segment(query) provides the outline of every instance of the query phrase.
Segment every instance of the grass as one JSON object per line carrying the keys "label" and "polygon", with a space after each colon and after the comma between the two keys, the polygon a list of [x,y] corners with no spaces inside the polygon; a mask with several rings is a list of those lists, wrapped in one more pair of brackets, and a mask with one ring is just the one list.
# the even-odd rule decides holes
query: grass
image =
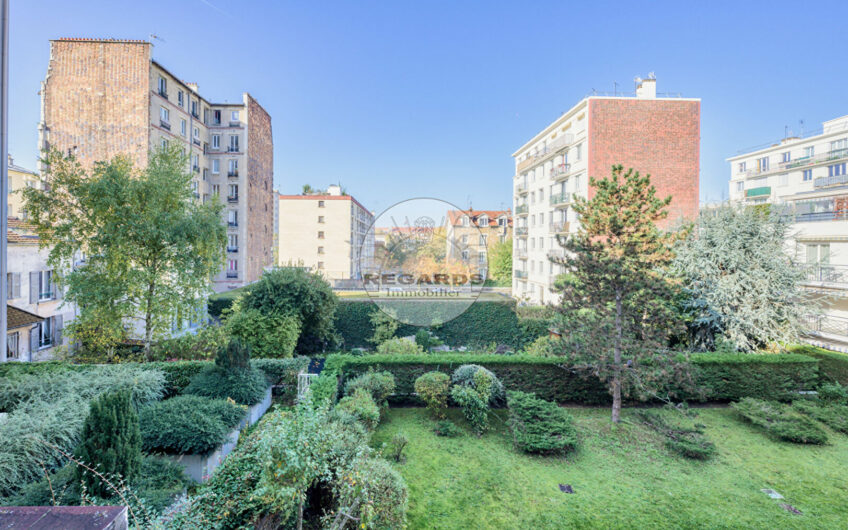
{"label": "grass", "polygon": [[[463,428],[464,434],[456,438],[439,438],[432,432],[434,424],[424,409],[402,408],[389,410],[373,438],[375,447],[390,440],[394,434],[402,430],[410,440],[405,464],[394,464],[410,486],[409,528],[764,528],[846,528],[848,516],[848,437],[832,432],[830,444],[816,447],[773,441],[756,428],[740,421],[733,410],[722,408],[701,409],[697,420],[706,426],[705,433],[717,445],[718,455],[708,462],[688,461],[665,450],[660,436],[635,422],[612,427],[607,409],[571,407],[582,444],[576,453],[563,457],[534,457],[515,452],[505,425],[506,411],[493,411],[492,430],[479,439],[473,436],[457,410],[450,410],[450,418]],[[785,500],[773,500],[760,491],[770,487],[785,496]],[[785,502],[804,512],[795,516],[779,506]],[[570,484],[576,493],[564,494],[557,485]],[[625,421],[633,417],[625,410]]]}

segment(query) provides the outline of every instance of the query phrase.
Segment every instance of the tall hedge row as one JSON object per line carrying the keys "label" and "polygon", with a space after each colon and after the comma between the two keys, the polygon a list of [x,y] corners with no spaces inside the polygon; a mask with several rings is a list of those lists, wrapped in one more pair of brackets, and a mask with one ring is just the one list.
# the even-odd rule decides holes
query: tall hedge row
{"label": "tall hedge row", "polygon": [[[324,369],[338,373],[343,380],[348,380],[371,369],[390,372],[395,376],[398,394],[414,394],[414,380],[428,371],[452,372],[458,365],[474,363],[483,366],[495,373],[508,389],[534,393],[540,398],[560,403],[605,404],[610,400],[607,388],[596,379],[584,377],[558,359],[523,356],[445,354],[441,355],[390,356],[372,355],[359,357],[343,355],[333,355],[328,358]],[[749,397],[765,399],[788,399],[793,392],[815,388],[818,376],[818,360],[801,355],[709,354],[696,354],[691,357],[696,383],[706,391],[705,395],[681,395],[688,400],[724,402]]]}
{"label": "tall hedge row", "polygon": [[826,383],[836,381],[845,386],[848,386],[848,355],[828,350],[810,345],[797,345],[789,348],[792,352],[813,357],[819,360],[819,370],[822,381]]}

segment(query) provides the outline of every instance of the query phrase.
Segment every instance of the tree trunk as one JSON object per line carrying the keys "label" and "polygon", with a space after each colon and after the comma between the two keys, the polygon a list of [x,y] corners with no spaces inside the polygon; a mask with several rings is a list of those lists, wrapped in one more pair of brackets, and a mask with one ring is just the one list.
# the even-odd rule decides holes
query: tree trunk
{"label": "tree trunk", "polygon": [[145,357],[149,362],[151,359],[152,324],[153,300],[155,285],[154,281],[149,284],[148,290],[145,317],[145,332],[144,347]]}
{"label": "tree trunk", "polygon": [[303,528],[303,518],[304,506],[304,502],[302,499],[301,501],[298,508],[297,525],[297,530],[302,530]]}
{"label": "tree trunk", "polygon": [[623,324],[622,313],[622,297],[621,288],[617,288],[615,295],[616,306],[615,323],[614,354],[613,379],[613,394],[612,417],[612,422],[617,424],[620,420],[621,404],[621,386],[622,338],[623,332],[622,328]]}

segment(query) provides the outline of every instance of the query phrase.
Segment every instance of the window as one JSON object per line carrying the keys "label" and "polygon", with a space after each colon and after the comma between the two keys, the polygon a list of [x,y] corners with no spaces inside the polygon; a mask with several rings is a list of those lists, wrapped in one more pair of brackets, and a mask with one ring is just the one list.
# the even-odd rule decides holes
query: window
{"label": "window", "polygon": [[169,144],[167,139],[163,138],[162,140],[161,138],[161,146],[164,150],[165,149],[167,148]]}
{"label": "window", "polygon": [[198,139],[200,135],[199,134],[199,129],[198,127],[194,127],[193,130],[193,137],[196,139]]}
{"label": "window", "polygon": [[181,89],[177,92],[177,96],[178,106],[183,107],[184,105],[184,93]]}
{"label": "window", "polygon": [[469,226],[470,221],[468,217],[464,215],[461,222],[462,226]]}
{"label": "window", "polygon": [[830,244],[806,244],[806,261],[808,265],[814,265],[818,264],[825,265],[829,264],[830,250]]}
{"label": "window", "polygon": [[238,246],[238,235],[236,234],[229,234],[228,237],[228,250],[237,250]]}
{"label": "window", "polygon": [[836,141],[832,141],[830,145],[830,151],[832,152],[836,151],[840,151],[848,149],[848,138],[844,138]]}
{"label": "window", "polygon": [[742,181],[740,181],[736,183],[736,191],[738,192],[742,192],[744,189],[744,182]]}
{"label": "window", "polygon": [[159,94],[167,99],[167,82],[165,78],[161,76],[158,79],[158,92]]}
{"label": "window", "polygon": [[229,226],[238,226],[238,211],[233,209],[232,209],[228,211],[228,222]]}
{"label": "window", "polygon": [[317,249],[317,253],[320,254],[324,254],[324,248],[323,246],[319,246]]}
{"label": "window", "polygon": [[183,137],[187,136],[186,135],[187,128],[187,124],[185,119],[181,119],[180,122],[180,132]]}
{"label": "window", "polygon": [[318,207],[323,208],[325,205],[325,201],[321,200],[319,200],[318,203]]}
{"label": "window", "polygon": [[31,295],[36,295],[31,297],[31,304],[40,301],[51,300],[55,298],[54,287],[52,280],[52,271],[30,272],[31,290]]}
{"label": "window", "polygon": [[766,171],[769,169],[769,158],[767,157],[764,157],[757,159],[757,170],[761,172]]}
{"label": "window", "polygon": [[840,176],[846,174],[846,162],[841,164],[837,164],[828,166],[829,176]]}
{"label": "window", "polygon": [[231,152],[238,152],[239,150],[239,136],[235,135],[230,135],[229,140],[229,145],[228,150]]}
{"label": "window", "polygon": [[803,181],[811,181],[812,179],[812,170],[810,169],[805,169],[807,170],[803,170]]}
{"label": "window", "polygon": [[317,264],[317,269],[324,269],[324,262],[322,261],[318,261]]}
{"label": "window", "polygon": [[236,184],[230,184],[229,187],[229,198],[232,199],[237,199],[238,197],[238,185]]}
{"label": "window", "polygon": [[746,172],[746,162],[742,162],[738,163],[738,173],[742,173]]}
{"label": "window", "polygon": [[20,355],[20,336],[19,332],[12,332],[7,334],[7,359],[18,359]]}
{"label": "window", "polygon": [[236,278],[238,275],[238,260],[234,259],[229,259],[228,264],[227,277],[232,278]]}
{"label": "window", "polygon": [[318,216],[318,223],[322,223],[326,222],[324,220],[324,216]]}
{"label": "window", "polygon": [[478,255],[478,260],[480,264],[485,264],[487,260],[487,255],[485,251],[481,251]]}
{"label": "window", "polygon": [[231,121],[234,122],[238,122],[239,120],[239,111],[232,111],[231,114]]}
{"label": "window", "polygon": [[508,226],[507,225],[507,218],[502,216],[498,219],[498,225],[502,227]]}
{"label": "window", "polygon": [[20,273],[13,273],[9,272],[11,273],[7,273],[7,299],[12,300],[21,297],[21,277]]}
{"label": "window", "polygon": [[219,195],[220,193],[220,186],[217,184],[213,184],[212,187],[212,191],[213,195]]}
{"label": "window", "polygon": [[191,156],[191,160],[192,170],[196,170],[195,171],[199,169],[199,155],[197,154],[192,154]]}
{"label": "window", "polygon": [[54,317],[50,317],[42,321],[38,324],[36,329],[38,342],[37,343],[37,348],[45,348],[51,346],[53,343],[53,337]]}
{"label": "window", "polygon": [[804,157],[806,158],[813,157],[815,152],[814,147],[815,146],[811,146],[804,148]]}
{"label": "window", "polygon": [[216,149],[220,149],[220,135],[216,134],[212,136],[212,148],[218,150]]}
{"label": "window", "polygon": [[317,239],[324,239],[324,232],[322,231],[318,231],[317,237],[319,238]]}
{"label": "window", "polygon": [[238,162],[236,159],[232,159],[228,161],[228,176],[233,177],[238,176]]}
{"label": "window", "polygon": [[778,176],[778,186],[788,186],[789,182],[789,174],[785,173]]}
{"label": "window", "polygon": [[214,110],[213,113],[213,125],[220,125],[221,123],[221,111],[219,110]]}
{"label": "window", "polygon": [[781,156],[781,162],[783,163],[787,163],[791,161],[791,154],[788,150],[787,152],[783,152]]}
{"label": "window", "polygon": [[213,159],[212,162],[212,173],[215,174],[219,174],[220,172],[220,160],[218,159]]}
{"label": "window", "polygon": [[488,226],[489,222],[489,220],[487,216],[483,215],[478,218],[478,226]]}
{"label": "window", "polygon": [[479,237],[479,245],[484,246],[487,244],[487,236],[481,234]]}
{"label": "window", "polygon": [[578,144],[576,147],[576,158],[577,160],[581,160],[582,158],[582,144]]}
{"label": "window", "polygon": [[209,121],[209,110],[208,108],[204,108],[203,111],[203,123],[208,125]]}
{"label": "window", "polygon": [[164,107],[160,107],[160,119],[162,123],[168,124],[169,122],[169,109],[168,109]]}
{"label": "window", "polygon": [[197,100],[192,100],[190,103],[190,111],[192,115],[196,118],[199,118],[198,109],[198,104]]}
{"label": "window", "polygon": [[461,255],[463,260],[468,260],[469,258],[469,252],[467,249],[463,249],[465,250],[462,250]]}

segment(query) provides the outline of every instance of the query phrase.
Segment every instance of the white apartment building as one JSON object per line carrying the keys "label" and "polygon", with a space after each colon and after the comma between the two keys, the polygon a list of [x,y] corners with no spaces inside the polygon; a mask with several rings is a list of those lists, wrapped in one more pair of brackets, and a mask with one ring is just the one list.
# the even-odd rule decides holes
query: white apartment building
{"label": "white apartment building", "polygon": [[513,294],[518,300],[538,304],[557,301],[551,289],[557,276],[563,272],[549,258],[563,256],[563,250],[557,241],[557,235],[565,236],[578,230],[579,219],[572,207],[574,197],[592,197],[589,176],[601,178],[609,175],[612,164],[620,164],[651,175],[659,196],[673,195],[668,224],[697,217],[698,208],[700,100],[657,95],[656,79],[638,80],[635,95],[591,96],[583,99],[514,152],[515,172],[513,179],[514,210]]}
{"label": "white apartment building", "polygon": [[806,287],[824,296],[826,305],[823,316],[808,318],[813,341],[831,348],[848,350],[848,171],[848,115],[822,123],[822,129],[799,137],[793,136],[727,159],[731,166],[730,199],[732,203],[749,205],[772,204],[794,220],[791,239],[787,244],[787,249],[794,259],[809,266],[809,270]]}

